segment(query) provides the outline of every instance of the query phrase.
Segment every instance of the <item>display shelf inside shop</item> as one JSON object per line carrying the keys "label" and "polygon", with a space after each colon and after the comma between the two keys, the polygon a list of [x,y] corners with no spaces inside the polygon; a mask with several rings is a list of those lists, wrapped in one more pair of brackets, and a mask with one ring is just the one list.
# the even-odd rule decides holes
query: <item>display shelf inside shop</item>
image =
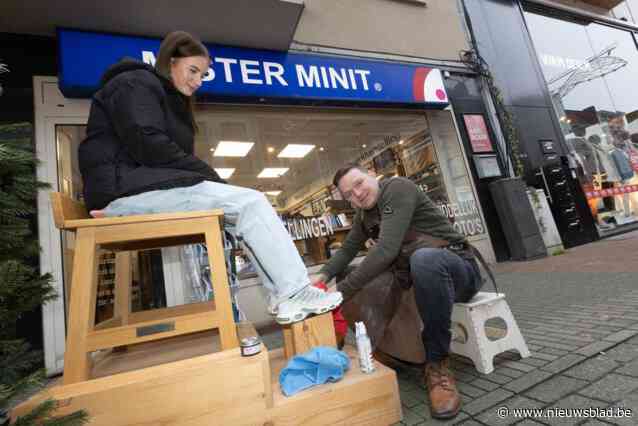
{"label": "display shelf inside shop", "polygon": [[[96,322],[99,323],[109,319],[113,316],[115,287],[115,252],[104,252],[99,256],[98,271],[97,275],[98,277],[97,298],[96,305]],[[137,281],[133,281],[131,288],[131,304],[133,311],[138,307],[140,299],[140,289]]]}
{"label": "display shelf inside shop", "polygon": [[[330,187],[322,187],[322,188],[311,193],[295,204],[282,210],[283,215],[292,216],[309,209],[313,212],[313,215],[321,215],[325,209],[325,202],[331,199],[331,194]],[[321,203],[322,207],[321,212],[318,211],[317,203]],[[313,210],[313,202],[316,204]]]}

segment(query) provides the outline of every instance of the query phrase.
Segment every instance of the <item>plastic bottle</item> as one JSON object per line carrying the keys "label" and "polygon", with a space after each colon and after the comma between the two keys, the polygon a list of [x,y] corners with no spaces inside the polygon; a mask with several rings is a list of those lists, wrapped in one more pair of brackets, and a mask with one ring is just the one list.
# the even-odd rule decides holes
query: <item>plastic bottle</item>
{"label": "plastic bottle", "polygon": [[367,334],[366,328],[364,322],[355,322],[355,335],[361,370],[364,373],[372,373],[375,369],[372,356],[372,351],[371,342]]}

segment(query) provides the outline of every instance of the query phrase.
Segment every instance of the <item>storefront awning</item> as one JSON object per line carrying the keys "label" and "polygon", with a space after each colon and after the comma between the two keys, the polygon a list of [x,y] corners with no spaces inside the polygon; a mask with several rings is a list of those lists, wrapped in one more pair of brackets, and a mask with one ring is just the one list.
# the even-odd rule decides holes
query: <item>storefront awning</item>
{"label": "storefront awning", "polygon": [[[212,62],[198,95],[199,101],[222,102],[246,102],[255,103],[352,105],[357,104],[375,105],[388,104],[443,109],[449,102],[444,85],[442,73],[439,69],[410,64],[366,60],[341,56],[318,55],[243,48],[207,44]],[[66,97],[90,97],[99,87],[100,79],[106,69],[124,57],[130,57],[154,65],[160,43],[160,39],[88,32],[61,28],[58,33],[59,75],[59,87]]]}
{"label": "storefront awning", "polygon": [[183,30],[191,32],[203,40],[221,44],[283,51],[289,48],[304,6],[303,0],[194,0],[186,2],[146,0],[112,0],[106,1],[60,0],[54,2],[34,0],[0,1],[0,32],[40,35],[54,35],[56,27],[69,27],[111,33],[126,33],[160,38],[174,30]]}

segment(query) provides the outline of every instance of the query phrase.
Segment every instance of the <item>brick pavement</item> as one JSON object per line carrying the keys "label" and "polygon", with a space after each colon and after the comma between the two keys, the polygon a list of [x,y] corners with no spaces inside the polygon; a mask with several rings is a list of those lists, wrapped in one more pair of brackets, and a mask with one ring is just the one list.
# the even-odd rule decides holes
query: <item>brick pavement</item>
{"label": "brick pavement", "polygon": [[[469,360],[454,355],[451,365],[456,374],[464,405],[458,417],[448,422],[434,420],[430,416],[420,370],[408,368],[397,371],[404,417],[400,425],[518,425],[638,425],[638,278],[638,232],[571,249],[562,255],[528,262],[511,262],[494,265],[501,292],[505,292],[509,303],[532,353],[531,357],[522,360],[516,352],[508,352],[496,357],[494,372],[487,375],[479,374]],[[634,418],[568,418],[514,417],[513,410],[517,408],[548,408],[552,407],[584,409],[590,407],[604,409],[618,407],[633,409]],[[281,339],[274,335],[265,337],[267,344],[278,345]],[[497,407],[507,407],[511,414],[503,418],[498,416]]]}
{"label": "brick pavement", "polygon": [[[479,374],[468,359],[453,357],[452,367],[456,373],[464,404],[461,415],[452,421],[444,422],[431,419],[425,398],[425,390],[420,381],[420,372],[406,369],[398,371],[399,383],[404,412],[404,418],[401,424],[410,425],[450,424],[477,425],[543,424],[548,425],[605,424],[636,425],[636,419],[619,419],[601,418],[591,421],[585,418],[517,418],[512,415],[501,419],[496,411],[498,407],[507,407],[512,413],[515,408],[539,408],[558,407],[562,408],[615,407],[631,408],[638,415],[638,317],[625,324],[625,316],[632,316],[638,308],[638,290],[601,303],[593,303],[589,306],[575,305],[562,312],[539,308],[535,312],[515,313],[526,338],[532,354],[529,358],[521,359],[516,352],[508,352],[497,357],[494,372],[487,375]],[[621,321],[623,325],[611,326]]]}

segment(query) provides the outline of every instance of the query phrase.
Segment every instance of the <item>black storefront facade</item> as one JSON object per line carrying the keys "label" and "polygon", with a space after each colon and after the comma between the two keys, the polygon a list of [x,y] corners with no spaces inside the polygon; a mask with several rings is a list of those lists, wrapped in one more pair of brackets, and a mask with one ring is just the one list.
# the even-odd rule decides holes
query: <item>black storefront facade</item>
{"label": "black storefront facade", "polygon": [[581,8],[567,7],[557,2],[510,0],[464,1],[468,23],[477,45],[503,95],[504,104],[513,115],[520,140],[526,184],[545,190],[564,245],[570,247],[638,228],[638,119],[638,101],[635,87],[638,82],[638,45],[636,38],[638,27],[629,21],[616,19],[620,11],[630,11],[631,3],[615,2],[616,8],[607,14],[595,14],[584,2]]}

